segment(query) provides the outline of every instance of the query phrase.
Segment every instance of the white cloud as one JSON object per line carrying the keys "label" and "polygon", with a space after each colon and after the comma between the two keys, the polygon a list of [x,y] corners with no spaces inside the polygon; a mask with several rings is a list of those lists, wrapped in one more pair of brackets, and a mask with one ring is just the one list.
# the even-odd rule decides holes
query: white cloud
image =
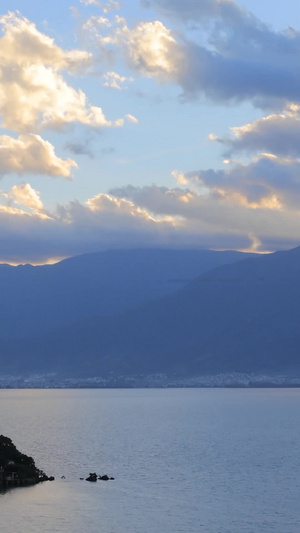
{"label": "white cloud", "polygon": [[273,114],[253,121],[242,126],[230,128],[234,137],[225,137],[221,138],[211,135],[210,138],[219,142],[228,148],[226,155],[229,156],[232,152],[243,151],[248,152],[261,151],[270,152],[279,155],[285,156],[300,157],[300,147],[299,143],[300,131],[300,119],[298,109],[292,113],[289,109],[280,114]]}
{"label": "white cloud", "polygon": [[136,124],[138,123],[138,119],[134,116],[130,114],[126,114],[125,117],[129,122]]}
{"label": "white cloud", "polygon": [[167,216],[178,217],[185,229],[188,239],[191,233],[198,232],[202,244],[209,241],[211,247],[217,247],[214,236],[218,234],[218,243],[223,233],[223,248],[227,248],[231,236],[235,234],[245,238],[251,234],[262,241],[262,249],[270,249],[282,239],[294,246],[300,238],[300,161],[287,157],[281,158],[273,154],[261,154],[248,164],[235,163],[225,170],[211,170],[183,173],[176,170],[172,173],[178,184],[186,188],[171,188],[154,186],[140,187],[129,186],[111,190],[110,194],[119,198],[125,198],[147,210],[154,216]]}
{"label": "white cloud", "polygon": [[0,17],[0,25],[3,31],[3,35],[0,40],[0,56],[1,64],[7,65],[15,63],[21,65],[27,63],[49,66],[55,70],[67,69],[70,72],[76,72],[84,70],[92,64],[92,54],[86,51],[78,50],[65,51],[56,45],[53,39],[46,35],[40,32],[32,22],[16,13],[11,12],[6,15]]}
{"label": "white cloud", "polygon": [[112,88],[116,89],[121,90],[124,88],[124,83],[133,81],[133,78],[131,77],[122,76],[115,72],[112,71],[108,72],[103,76],[104,80],[103,86]]}
{"label": "white cloud", "polygon": [[11,13],[0,19],[4,34],[0,39],[0,113],[2,117],[2,125],[6,128],[19,132],[35,132],[45,128],[61,129],[71,123],[79,123],[94,127],[120,127],[123,123],[123,119],[118,119],[114,121],[107,120],[101,108],[90,104],[83,91],[72,88],[64,79],[60,71],[65,70],[76,72],[86,68],[92,63],[92,57],[90,53],[77,50],[65,51],[55,45],[52,39],[38,31],[32,22],[15,14]]}
{"label": "white cloud", "polygon": [[31,187],[29,183],[24,183],[20,185],[14,185],[11,189],[9,196],[11,198],[16,202],[34,211],[40,211],[44,209],[43,203],[41,201],[39,192]]}
{"label": "white cloud", "polygon": [[242,164],[237,162],[227,165],[225,170],[201,170],[184,174],[185,182],[197,186],[201,189],[205,188],[214,198],[217,205],[220,199],[224,202],[238,204],[248,209],[286,210],[298,208],[300,197],[300,160],[287,157],[280,157],[273,154],[263,153],[256,156],[249,164]]}
{"label": "white cloud", "polygon": [[49,142],[43,139],[39,135],[29,134],[27,135],[23,134],[16,139],[6,135],[0,135],[0,176],[10,173],[15,173],[22,175],[26,173],[45,174],[56,176],[70,177],[72,167],[75,168],[77,167],[76,161],[70,159],[64,160],[58,157],[55,153],[53,145]]}
{"label": "white cloud", "polygon": [[95,5],[101,8],[103,8],[102,9],[104,13],[108,13],[109,11],[114,10],[120,9],[121,5],[121,3],[115,0],[111,0],[107,2],[103,2],[99,0],[80,0],[80,2],[87,6],[90,5]]}
{"label": "white cloud", "polygon": [[[177,84],[188,98],[203,94],[216,101],[249,100],[282,105],[281,111],[232,129],[230,137],[209,136],[211,140],[221,142],[227,151],[226,169],[186,172],[172,171],[177,183],[174,188],[156,186],[140,187],[129,186],[98,194],[84,202],[75,201],[60,206],[52,213],[46,212],[39,193],[28,183],[13,186],[9,191],[1,193],[0,218],[0,261],[40,261],[113,247],[162,246],[202,246],[212,248],[249,248],[262,250],[293,246],[300,238],[300,167],[298,139],[300,132],[298,56],[300,51],[300,34],[294,31],[276,33],[231,0],[186,0],[150,0],[147,4],[155,5],[178,20],[181,13],[186,23],[195,22],[205,30],[202,46],[185,38],[182,32],[171,31],[161,20],[141,22],[131,29],[123,18],[90,17],[84,27],[96,37],[99,54],[105,49],[110,60],[115,53],[121,53],[133,71],[158,81]],[[92,54],[78,50],[64,51],[26,19],[14,13],[0,19],[4,33],[0,41],[0,109],[5,127],[22,133],[17,139],[7,135],[0,136],[0,176],[9,173],[58,175],[69,177],[76,164],[72,159],[63,160],[57,156],[53,146],[35,133],[46,128],[62,129],[69,124],[78,122],[92,127],[123,126],[124,119],[137,124],[136,117],[127,113],[123,119],[111,121],[106,118],[101,108],[90,104],[84,92],[71,87],[62,74],[85,72],[93,63]],[[111,70],[105,76],[107,86],[121,90],[131,79]],[[88,140],[68,142],[65,147],[78,154],[92,154]],[[254,156],[248,164],[232,161],[229,154],[243,150]],[[86,5],[96,4],[106,12],[117,3],[83,0]]]}
{"label": "white cloud", "polygon": [[29,209],[29,195],[18,190],[13,199],[13,191],[8,192],[4,200],[6,205],[0,205],[0,262],[22,262],[26,261],[41,263],[55,258],[62,257],[111,248],[164,245],[169,243],[172,237],[173,227],[170,217],[159,217],[155,219],[146,211],[128,200],[115,198],[107,194],[100,194],[90,199],[84,204],[75,201],[63,206],[59,206],[56,212],[51,214],[36,210],[37,206],[32,203],[33,212],[29,212],[12,205],[12,201],[20,200]]}
{"label": "white cloud", "polygon": [[149,187],[128,187],[96,195],[83,203],[76,201],[60,206],[52,213],[45,212],[38,192],[26,184],[2,194],[4,205],[0,205],[0,261],[17,262],[27,261],[40,263],[56,258],[111,248],[130,248],[156,246],[180,248],[190,246],[229,249],[249,249],[254,244],[259,251],[293,247],[300,238],[300,215],[299,204],[280,209],[261,204],[255,207],[247,201],[241,192],[228,189],[228,194],[224,195],[216,190],[218,183],[211,187],[211,194],[204,195],[188,189],[170,189],[153,185]]}
{"label": "white cloud", "polygon": [[101,214],[109,217],[116,214],[120,217],[120,216],[129,217],[129,220],[134,220],[138,219],[142,222],[147,221],[155,222],[155,220],[147,211],[142,209],[129,200],[122,198],[120,199],[108,194],[101,193],[86,201],[86,205],[87,205],[91,212]]}
{"label": "white cloud", "polygon": [[114,45],[122,50],[129,65],[136,71],[148,77],[155,77],[160,81],[173,81],[177,79],[184,59],[184,55],[180,47],[173,36],[171,30],[165,27],[163,23],[159,21],[149,22],[141,22],[131,29],[127,26],[126,22],[123,18],[115,17],[116,24],[106,36],[99,31],[98,37],[100,46]]}
{"label": "white cloud", "polygon": [[171,173],[171,174],[175,179],[179,186],[180,185],[188,185],[190,184],[190,180],[186,179],[185,174],[182,172],[177,170],[173,170]]}
{"label": "white cloud", "polygon": [[[229,0],[189,0],[185,2],[165,0],[145,0],[143,5],[156,7],[166,15],[175,19],[201,26],[201,37],[194,41],[184,35],[182,31],[172,31],[160,21],[140,22],[134,28],[129,28],[124,18],[116,17],[108,31],[101,27],[98,33],[98,45],[102,50],[113,47],[124,55],[129,66],[135,71],[146,77],[154,77],[160,82],[171,82],[178,85],[183,91],[185,98],[194,98],[202,94],[216,102],[251,100],[258,106],[269,107],[274,104],[281,107],[292,101],[299,101],[299,82],[298,59],[300,51],[300,32],[290,28],[283,32],[276,32],[258,19],[244,8]],[[201,38],[202,44],[197,44]],[[94,25],[93,30],[97,33]]]}

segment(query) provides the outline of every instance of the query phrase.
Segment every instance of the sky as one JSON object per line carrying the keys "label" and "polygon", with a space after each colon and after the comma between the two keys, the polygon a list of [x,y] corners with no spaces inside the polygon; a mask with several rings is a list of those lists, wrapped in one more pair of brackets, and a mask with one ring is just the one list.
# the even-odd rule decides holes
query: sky
{"label": "sky", "polygon": [[54,262],[66,257],[115,248],[125,249],[145,247],[196,248],[266,252],[291,248],[300,244],[300,77],[299,66],[300,44],[300,13],[295,0],[287,0],[274,8],[273,0],[239,2],[232,0],[76,0],[72,1],[2,0],[0,18],[0,262],[41,264]]}

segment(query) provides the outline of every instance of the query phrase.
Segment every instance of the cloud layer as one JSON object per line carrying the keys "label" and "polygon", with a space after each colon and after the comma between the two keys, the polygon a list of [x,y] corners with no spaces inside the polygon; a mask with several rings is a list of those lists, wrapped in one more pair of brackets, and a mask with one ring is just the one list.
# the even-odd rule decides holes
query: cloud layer
{"label": "cloud layer", "polygon": [[[162,21],[140,22],[130,29],[124,18],[116,17],[114,23],[109,21],[98,28],[98,41],[102,47],[114,45],[126,57],[128,65],[135,71],[145,76],[157,78],[160,82],[168,82],[176,84],[182,89],[186,99],[202,95],[217,102],[252,100],[258,105],[265,107],[270,106],[270,99],[280,106],[290,101],[299,101],[299,88],[300,77],[297,66],[300,49],[300,33],[290,28],[282,32],[276,32],[260,21],[245,9],[230,0],[207,0],[203,1],[191,0],[184,2],[165,0],[145,0],[143,6],[156,8],[158,12],[174,20],[198,25],[202,38],[202,44],[181,32],[170,29]],[[91,23],[90,30],[97,31],[90,18]]]}
{"label": "cloud layer", "polygon": [[[82,9],[100,10],[100,15],[86,17],[81,32],[92,37],[88,44],[89,50],[64,50],[30,21],[16,12],[0,17],[0,110],[3,132],[0,136],[0,178],[15,174],[27,180],[0,191],[0,260],[12,262],[40,262],[76,254],[115,247],[124,248],[143,246],[230,248],[263,251],[296,245],[300,240],[300,156],[299,152],[300,118],[299,74],[300,33],[291,28],[278,33],[232,0],[144,0],[145,18],[132,24],[114,12],[122,7],[117,1],[81,0]],[[139,128],[141,123],[135,115],[125,111],[121,119],[109,120],[99,105],[91,104],[86,93],[79,88],[78,78],[92,73],[104,94],[128,94],[132,97],[136,80],[157,86],[161,94],[168,100],[168,86],[177,87],[181,101],[189,100],[197,111],[198,99],[224,105],[249,102],[260,109],[262,116],[231,128],[226,135],[210,135],[211,142],[219,143],[226,165],[217,161],[215,167],[173,172],[176,182],[175,187],[159,185],[114,187],[113,181],[109,192],[90,193],[90,197],[61,204],[51,210],[47,209],[47,200],[30,183],[30,176],[39,175],[70,177],[77,166],[76,160],[58,156],[54,145],[42,137],[50,130],[64,134],[74,124],[94,129],[120,127],[129,122]],[[75,156],[89,155],[91,165],[99,155],[114,153],[114,148],[91,149],[91,138],[85,134],[64,142],[63,147]],[[154,118],[156,132],[160,125],[158,112]],[[154,9],[157,16],[152,21],[149,15]]]}
{"label": "cloud layer", "polygon": [[108,120],[101,107],[90,104],[86,95],[82,90],[73,88],[65,78],[66,72],[69,76],[84,74],[92,67],[94,59],[91,52],[83,50],[64,50],[55,44],[54,40],[38,30],[32,22],[18,14],[12,12],[0,17],[0,26],[2,33],[0,40],[0,111],[2,128],[13,132],[20,136],[0,135],[0,177],[9,173],[26,174],[42,174],[53,176],[70,177],[72,168],[77,168],[77,163],[72,159],[62,159],[56,155],[54,146],[36,133],[50,129],[62,132],[72,124],[79,124],[96,129],[107,127],[119,127],[124,125],[124,118],[134,121],[132,114],[115,120]]}
{"label": "cloud layer", "polygon": [[[111,190],[109,194],[100,193],[83,203],[75,201],[59,206],[51,213],[45,210],[39,193],[26,183],[14,187],[8,192],[2,192],[2,204],[0,208],[0,232],[1,260],[5,262],[27,262],[38,263],[78,254],[111,248],[160,247],[202,247],[218,249],[271,250],[295,246],[300,240],[300,215],[298,202],[293,201],[292,194],[282,191],[282,201],[291,201],[288,209],[268,187],[267,182],[262,189],[250,182],[248,191],[241,181],[240,188],[236,182],[239,174],[236,169],[226,176],[210,171],[185,175],[185,180],[191,183],[191,187],[176,187],[172,189],[155,185],[144,187],[131,186]],[[203,193],[203,183],[207,189]],[[250,174],[250,169],[244,170]]]}

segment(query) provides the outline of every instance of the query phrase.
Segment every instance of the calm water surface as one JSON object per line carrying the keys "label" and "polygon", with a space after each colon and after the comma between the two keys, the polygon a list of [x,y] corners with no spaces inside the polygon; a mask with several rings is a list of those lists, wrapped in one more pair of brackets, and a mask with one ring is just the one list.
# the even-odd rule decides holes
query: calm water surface
{"label": "calm water surface", "polygon": [[[150,389],[144,390],[0,390],[0,432],[10,437],[21,451],[35,457],[36,465],[57,478],[55,482],[27,488],[19,488],[0,494],[1,531],[8,533],[68,532],[73,533],[195,533],[200,531],[211,533],[240,533],[245,532],[300,533],[300,389]],[[115,481],[91,483],[79,480],[91,471],[115,477]]]}

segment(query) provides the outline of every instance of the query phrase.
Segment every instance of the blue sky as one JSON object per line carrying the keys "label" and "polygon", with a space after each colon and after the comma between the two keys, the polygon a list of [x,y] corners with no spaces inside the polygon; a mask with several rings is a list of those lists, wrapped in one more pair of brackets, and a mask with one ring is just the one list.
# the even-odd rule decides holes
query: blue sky
{"label": "blue sky", "polygon": [[0,261],[15,264],[27,262],[39,264],[82,253],[112,248],[161,247],[194,247],[247,250],[262,252],[289,248],[300,244],[299,173],[300,96],[299,89],[300,15],[295,1],[289,0],[275,7],[273,2],[218,0],[133,0],[126,2],[114,0],[90,0],[39,2],[24,0],[13,3],[3,0],[0,21],[0,116]]}

